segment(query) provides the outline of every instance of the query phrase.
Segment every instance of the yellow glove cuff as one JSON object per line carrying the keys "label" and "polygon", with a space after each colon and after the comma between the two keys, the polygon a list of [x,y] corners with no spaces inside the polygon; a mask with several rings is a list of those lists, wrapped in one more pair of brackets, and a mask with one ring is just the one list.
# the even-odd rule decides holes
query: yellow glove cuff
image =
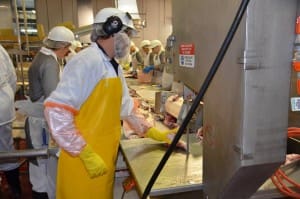
{"label": "yellow glove cuff", "polygon": [[167,136],[170,134],[174,134],[177,133],[177,128],[170,130],[165,131],[161,131],[153,127],[151,128],[149,128],[146,133],[146,136],[155,140],[159,141],[163,141],[168,143],[169,144],[171,143],[171,139]]}
{"label": "yellow glove cuff", "polygon": [[93,150],[90,146],[90,145],[87,144],[82,150],[79,155],[80,158],[83,158],[87,156],[91,153],[93,152]]}

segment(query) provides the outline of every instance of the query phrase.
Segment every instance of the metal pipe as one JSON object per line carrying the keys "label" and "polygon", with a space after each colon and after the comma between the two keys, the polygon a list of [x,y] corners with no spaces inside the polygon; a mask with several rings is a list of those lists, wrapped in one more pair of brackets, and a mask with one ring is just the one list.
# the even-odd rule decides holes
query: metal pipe
{"label": "metal pipe", "polygon": [[[18,42],[18,49],[21,53],[22,50],[21,45],[21,38],[20,29],[19,16],[17,6],[17,0],[14,0],[14,8],[16,24],[16,30]],[[23,62],[22,55],[18,54],[16,54],[16,58],[17,68],[19,68],[19,62],[20,64],[21,74],[22,88],[21,88],[23,95],[25,92],[25,80],[23,66]]]}
{"label": "metal pipe", "polygon": [[142,196],[142,199],[146,199],[150,192],[152,187],[164,166],[170,156],[183,133],[192,117],[210,84],[220,65],[234,36],[236,31],[238,27],[250,0],[243,0],[240,5],[232,24],[226,36],[219,51],[213,64],[210,69],[210,70],[203,83],[188,113],[173,140],[170,146],[164,155],[162,159],[154,172],[147,185]]}
{"label": "metal pipe", "polygon": [[27,13],[25,0],[22,0],[22,7],[23,13],[24,25],[24,29],[26,44],[26,48],[25,50],[27,51],[27,55],[29,55],[29,43],[28,28],[28,22]]}
{"label": "metal pipe", "polygon": [[19,16],[17,6],[17,2],[18,1],[14,0],[14,10],[15,14],[16,26],[16,31],[17,35],[18,43],[19,50],[21,50],[21,38],[20,31]]}
{"label": "metal pipe", "polygon": [[8,159],[24,157],[31,157],[44,156],[48,156],[49,154],[49,152],[47,148],[43,149],[34,149],[18,150],[10,152],[4,151],[0,151],[0,160],[4,159]]}

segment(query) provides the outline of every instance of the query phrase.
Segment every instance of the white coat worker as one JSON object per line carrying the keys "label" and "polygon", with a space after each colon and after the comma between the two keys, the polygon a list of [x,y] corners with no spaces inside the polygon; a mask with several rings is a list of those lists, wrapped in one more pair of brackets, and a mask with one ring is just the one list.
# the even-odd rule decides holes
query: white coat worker
{"label": "white coat worker", "polygon": [[[69,48],[74,40],[74,35],[72,31],[65,27],[61,26],[57,26],[52,28],[43,42],[45,46],[41,48],[35,57],[28,71],[29,85],[29,96],[33,106],[31,111],[28,115],[29,133],[31,140],[32,147],[36,149],[48,147],[49,137],[49,133],[43,114],[43,103],[44,101],[56,87],[59,81],[60,71],[62,67],[59,63],[58,59],[62,59],[69,54]],[[56,176],[57,160],[57,156],[51,156],[47,157],[41,157],[37,158],[37,162],[30,162],[29,167],[29,175],[32,186],[32,191],[33,199],[55,199]]]}
{"label": "white coat worker", "polygon": [[130,50],[129,55],[130,53],[131,59],[131,71],[137,72],[136,71],[137,69],[141,67],[142,67],[143,63],[143,60],[138,47],[137,47],[133,41],[131,41]]}
{"label": "white coat worker", "polygon": [[143,62],[143,66],[148,66],[150,65],[149,62],[150,55],[151,51],[150,47],[151,43],[150,40],[143,40],[142,42],[141,40],[140,47],[140,53],[142,57]]}
{"label": "white coat worker", "polygon": [[113,190],[115,165],[121,134],[121,119],[125,120],[132,128],[142,136],[147,136],[159,140],[170,142],[168,136],[174,133],[169,131],[161,132],[151,126],[142,118],[136,116],[133,108],[134,104],[130,96],[122,70],[115,60],[123,57],[127,55],[129,49],[130,43],[129,35],[134,32],[133,22],[130,15],[115,8],[104,8],[97,13],[95,17],[91,37],[92,45],[81,51],[67,63],[60,81],[57,87],[45,101],[45,116],[53,137],[62,150],[59,159],[57,181],[57,199],[113,199]]}
{"label": "white coat worker", "polygon": [[[9,56],[5,49],[0,44],[0,105],[0,151],[13,151],[14,149],[13,139],[12,132],[12,122],[15,118],[15,113],[14,100],[16,88],[16,80],[17,80],[16,76],[15,69]],[[18,160],[0,160],[0,171],[4,171],[4,173],[12,193],[14,199],[21,199],[21,189],[19,177],[19,165]]]}
{"label": "white coat worker", "polygon": [[136,75],[136,71],[139,66],[141,67],[142,65],[142,58],[139,52],[139,49],[138,49],[133,41],[131,41],[130,44],[129,52],[124,58],[120,59],[118,59],[118,62],[122,67],[125,71],[129,71],[133,74],[135,73]]}
{"label": "white coat worker", "polygon": [[153,83],[158,85],[162,85],[162,75],[163,73],[166,60],[165,59],[165,51],[163,47],[161,42],[158,40],[152,40],[150,46],[150,47],[152,50],[150,54],[149,61],[149,66],[146,66],[143,71],[145,72],[149,72],[149,70],[154,69],[152,80]]}

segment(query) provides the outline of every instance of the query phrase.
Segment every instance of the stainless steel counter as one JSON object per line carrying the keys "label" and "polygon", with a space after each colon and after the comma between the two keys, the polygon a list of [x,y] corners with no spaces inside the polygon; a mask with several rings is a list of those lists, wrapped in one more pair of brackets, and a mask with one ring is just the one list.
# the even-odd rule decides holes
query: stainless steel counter
{"label": "stainless steel counter", "polygon": [[[181,197],[194,198],[202,198],[199,194],[203,195],[202,172],[202,143],[197,141],[194,135],[190,134],[190,152],[187,157],[186,152],[180,149],[176,149],[170,157],[155,183],[149,195],[151,198],[174,198],[169,195],[177,196],[175,198]],[[136,187],[141,197],[153,173],[167,149],[165,144],[153,140],[149,138],[122,140],[120,146],[121,150],[131,174],[134,178],[136,182]],[[285,196],[280,193],[269,179],[259,189],[250,199],[285,198]],[[299,169],[293,169],[287,173],[294,179],[299,179]],[[185,140],[185,136],[183,136],[182,140]]]}
{"label": "stainless steel counter", "polygon": [[[193,192],[193,191],[202,190],[202,145],[196,140],[195,135],[190,135],[191,144],[190,145],[191,152],[187,156],[186,152],[181,149],[176,149],[170,157],[155,183],[149,195],[151,197],[167,195],[171,194]],[[120,147],[126,162],[132,175],[136,181],[137,189],[140,195],[142,195],[148,182],[157,166],[161,160],[168,147],[163,143],[157,142],[149,138],[140,139],[122,140]]]}
{"label": "stainless steel counter", "polygon": [[155,103],[155,93],[161,91],[161,88],[156,85],[147,84],[143,83],[139,83],[137,80],[137,79],[130,78],[126,78],[126,81],[129,88],[135,90],[138,95],[142,98],[146,100],[152,105],[156,104]]}

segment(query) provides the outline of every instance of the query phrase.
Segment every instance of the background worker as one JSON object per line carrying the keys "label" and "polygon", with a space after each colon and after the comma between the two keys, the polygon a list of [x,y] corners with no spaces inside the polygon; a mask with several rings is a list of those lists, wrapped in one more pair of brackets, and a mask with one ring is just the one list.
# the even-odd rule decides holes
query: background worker
{"label": "background worker", "polygon": [[[127,55],[124,55],[126,56],[115,60],[117,60],[117,61],[124,71],[129,71],[131,70],[132,58],[129,52]],[[131,42],[131,45],[133,45],[133,42]]]}
{"label": "background worker", "polygon": [[150,65],[149,63],[149,59],[151,51],[150,47],[151,43],[150,40],[143,40],[142,42],[141,40],[140,47],[140,53],[142,57],[143,61],[143,68],[144,66],[148,66]]}
{"label": "background worker", "polygon": [[[0,44],[0,107],[0,151],[14,151],[14,146],[12,132],[12,122],[15,118],[15,111],[14,100],[16,89],[16,76],[15,69],[9,56],[5,49]],[[5,172],[4,173],[12,193],[14,199],[21,199],[21,189],[19,177],[19,164],[17,159],[12,160],[6,160],[0,161],[0,170]]]}
{"label": "background worker", "polygon": [[[59,81],[60,72],[62,68],[58,59],[63,59],[68,55],[70,47],[75,38],[73,32],[65,27],[61,26],[56,26],[50,30],[49,34],[43,41],[44,45],[35,57],[28,71],[29,85],[29,95],[32,105],[31,115],[28,115],[29,135],[30,141],[33,148],[38,149],[48,147],[49,139],[49,133],[43,114],[43,103],[44,101],[56,87]],[[29,162],[29,171],[30,181],[32,185],[33,198],[40,199],[48,198],[55,199],[56,173],[57,161],[57,157],[53,156],[49,156],[48,158],[39,157],[36,162]]]}
{"label": "background worker", "polygon": [[131,41],[130,44],[129,52],[124,58],[118,59],[119,64],[122,66],[125,71],[135,72],[138,66],[138,65],[142,65],[142,58],[139,52],[139,49],[138,49],[133,41]]}
{"label": "background worker", "polygon": [[143,60],[138,47],[137,47],[133,41],[131,41],[130,51],[129,55],[130,53],[131,61],[131,71],[135,72],[136,74],[136,70],[140,67],[142,67],[143,63]]}
{"label": "background worker", "polygon": [[152,82],[159,85],[162,85],[162,74],[164,70],[165,62],[166,64],[165,55],[165,51],[163,47],[161,42],[158,40],[152,40],[150,45],[151,51],[149,59],[149,63],[150,67],[154,66],[154,71],[153,75]]}
{"label": "background worker", "polygon": [[126,56],[129,52],[130,40],[128,36],[134,32],[133,22],[130,15],[115,8],[104,8],[98,12],[95,17],[91,37],[92,42],[91,46],[81,51],[66,65],[60,82],[57,87],[45,101],[45,116],[51,131],[53,137],[57,143],[62,149],[60,156],[58,165],[57,188],[57,199],[75,198],[78,199],[112,199],[114,179],[115,165],[121,133],[121,119],[126,120],[129,125],[142,136],[146,134],[150,137],[160,140],[170,141],[168,136],[171,132],[161,132],[156,129],[151,127],[144,119],[136,116],[133,108],[134,104],[132,99],[129,94],[125,79],[122,73],[122,69],[115,60]]}
{"label": "background worker", "polygon": [[70,51],[66,57],[65,58],[66,62],[67,62],[83,48],[83,47],[80,41],[76,40],[75,39],[72,43],[72,44],[69,49]]}

